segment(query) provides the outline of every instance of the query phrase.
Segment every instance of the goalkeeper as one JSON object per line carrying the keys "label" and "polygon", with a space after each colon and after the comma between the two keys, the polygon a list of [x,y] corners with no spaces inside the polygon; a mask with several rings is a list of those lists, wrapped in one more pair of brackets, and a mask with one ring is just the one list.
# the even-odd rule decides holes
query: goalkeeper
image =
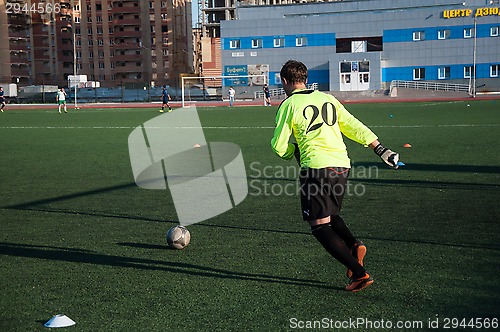
{"label": "goalkeeper", "polygon": [[[284,159],[291,159],[295,156],[301,167],[300,178],[300,191],[303,219],[309,223],[313,235],[330,254],[347,268],[347,275],[350,280],[345,289],[354,292],[361,290],[373,283],[373,278],[363,267],[363,259],[366,253],[366,246],[355,238],[340,215],[341,205],[347,185],[347,179],[350,169],[350,161],[342,135],[371,148],[389,166],[396,169],[398,165],[398,154],[382,146],[373,132],[347,111],[341,103],[333,96],[317,91],[306,89],[307,67],[301,62],[290,60],[281,68],[281,82],[288,97],[280,104],[276,117],[276,126],[271,145],[276,154]],[[289,138],[293,134],[297,143],[289,143]]]}

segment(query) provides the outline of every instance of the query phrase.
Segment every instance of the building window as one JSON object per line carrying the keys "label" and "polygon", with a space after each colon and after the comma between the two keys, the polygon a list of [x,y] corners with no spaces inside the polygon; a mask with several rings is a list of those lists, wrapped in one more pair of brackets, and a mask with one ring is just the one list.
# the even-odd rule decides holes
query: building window
{"label": "building window", "polygon": [[421,80],[425,79],[425,68],[414,68],[413,71],[413,79],[416,80]]}
{"label": "building window", "polygon": [[438,70],[438,79],[449,79],[450,77],[450,67],[439,67]]}
{"label": "building window", "polygon": [[464,69],[464,78],[471,78],[474,73],[473,67],[471,66],[465,66]]}
{"label": "building window", "polygon": [[490,28],[490,36],[494,37],[499,36],[500,26],[494,26]]}
{"label": "building window", "polygon": [[499,75],[499,73],[500,65],[496,64],[497,65],[491,65],[490,68],[490,77],[498,77]]}
{"label": "building window", "polygon": [[448,29],[444,30],[438,30],[438,39],[442,40],[447,39],[451,38],[450,37],[450,30]]}
{"label": "building window", "polygon": [[464,28],[464,38],[472,38],[474,30],[473,28]]}
{"label": "building window", "polygon": [[74,18],[75,23],[80,23],[80,17],[76,16]]}
{"label": "building window", "polygon": [[279,47],[284,47],[285,45],[285,39],[282,37],[278,37],[280,38],[274,38],[274,47],[278,48]]}
{"label": "building window", "polygon": [[102,22],[102,16],[96,16],[96,22]]}
{"label": "building window", "polygon": [[302,36],[298,36],[297,38],[296,36],[296,46],[298,47],[307,46],[307,37]]}
{"label": "building window", "polygon": [[263,40],[260,38],[256,39],[252,39],[252,48],[262,48],[263,46]]}
{"label": "building window", "polygon": [[413,41],[421,41],[425,39],[425,35],[424,31],[414,31],[413,34]]}
{"label": "building window", "polygon": [[240,40],[238,39],[233,39],[235,40],[230,40],[230,49],[239,49],[240,47]]}
{"label": "building window", "polygon": [[99,62],[99,69],[104,69],[105,67],[104,63],[103,62]]}
{"label": "building window", "polygon": [[104,44],[102,39],[98,39],[98,46],[103,46]]}

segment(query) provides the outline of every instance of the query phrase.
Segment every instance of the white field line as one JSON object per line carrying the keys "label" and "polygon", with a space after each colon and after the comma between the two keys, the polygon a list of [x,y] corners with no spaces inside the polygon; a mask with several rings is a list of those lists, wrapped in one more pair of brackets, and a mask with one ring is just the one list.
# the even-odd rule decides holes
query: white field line
{"label": "white field line", "polygon": [[[0,126],[0,129],[134,129],[137,127],[123,126]],[[425,128],[448,127],[498,127],[500,124],[430,124],[428,125],[372,125],[368,128]],[[145,127],[145,129],[273,129],[276,127],[268,126],[204,126],[200,127],[190,126],[178,126],[176,127]]]}

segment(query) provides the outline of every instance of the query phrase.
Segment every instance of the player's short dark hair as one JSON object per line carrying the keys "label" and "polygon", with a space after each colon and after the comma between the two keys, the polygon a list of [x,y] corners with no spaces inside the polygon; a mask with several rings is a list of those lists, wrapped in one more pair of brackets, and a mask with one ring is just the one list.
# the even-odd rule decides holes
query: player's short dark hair
{"label": "player's short dark hair", "polygon": [[306,65],[301,62],[294,60],[288,60],[283,66],[280,72],[280,76],[285,79],[288,83],[292,84],[301,83],[306,83],[307,79],[308,71]]}

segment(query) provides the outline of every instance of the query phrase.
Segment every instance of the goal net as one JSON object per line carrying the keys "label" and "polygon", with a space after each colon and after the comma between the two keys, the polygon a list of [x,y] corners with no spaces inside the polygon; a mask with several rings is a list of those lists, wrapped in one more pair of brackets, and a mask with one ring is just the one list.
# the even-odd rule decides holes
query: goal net
{"label": "goal net", "polygon": [[232,87],[235,91],[235,99],[254,99],[257,91],[262,91],[265,84],[269,82],[266,74],[259,74],[257,75],[214,76],[192,77],[182,77],[182,107],[188,106],[197,101],[218,100],[227,100],[229,88]]}

